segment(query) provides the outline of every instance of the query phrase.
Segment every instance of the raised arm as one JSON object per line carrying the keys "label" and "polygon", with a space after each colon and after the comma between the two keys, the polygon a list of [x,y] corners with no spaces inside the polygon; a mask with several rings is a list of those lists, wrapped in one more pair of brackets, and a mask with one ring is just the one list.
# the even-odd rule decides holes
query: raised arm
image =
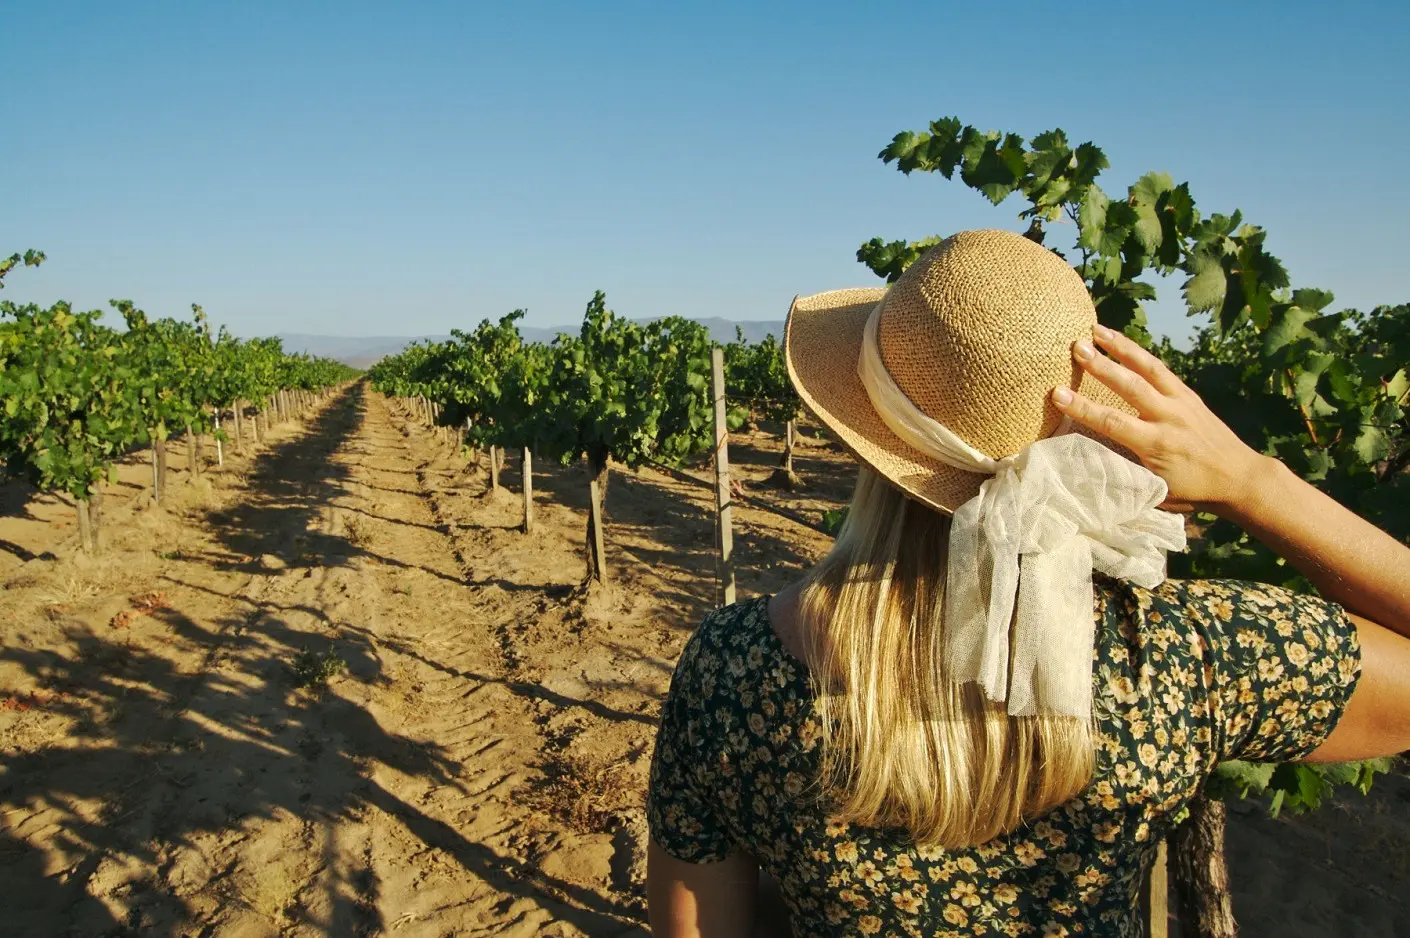
{"label": "raised arm", "polygon": [[1259,454],[1242,442],[1165,364],[1124,335],[1099,327],[1095,337],[1105,356],[1088,343],[1078,343],[1073,352],[1081,366],[1132,404],[1140,416],[1131,416],[1061,389],[1054,396],[1056,406],[1075,420],[1127,447],[1168,484],[1170,506],[1210,511],[1241,525],[1304,574],[1324,595],[1357,614],[1410,636],[1410,549],[1299,478],[1276,459]]}
{"label": "raised arm", "polygon": [[1208,510],[1235,522],[1265,543],[1311,581],[1325,597],[1353,612],[1362,649],[1362,677],[1337,729],[1313,758],[1320,760],[1351,759],[1398,752],[1410,747],[1410,641],[1401,636],[1410,636],[1410,549],[1293,474],[1280,462],[1250,449],[1160,360],[1123,335],[1098,326],[1093,343],[1077,342],[1073,355],[1081,366],[1138,410],[1138,417],[1100,404],[1064,388],[1054,390],[1053,401],[1060,411],[1130,450],[1169,486],[1168,508]]}

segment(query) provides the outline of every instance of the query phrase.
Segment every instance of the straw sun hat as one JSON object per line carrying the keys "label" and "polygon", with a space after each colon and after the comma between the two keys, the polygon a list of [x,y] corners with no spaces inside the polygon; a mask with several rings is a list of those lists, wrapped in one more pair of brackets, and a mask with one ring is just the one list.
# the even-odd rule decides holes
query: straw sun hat
{"label": "straw sun hat", "polygon": [[[1054,253],[1015,233],[997,229],[958,232],[924,254],[890,287],[843,289],[794,299],[786,324],[785,357],[790,377],[807,407],[867,465],[918,500],[949,515],[977,494],[988,475],[954,467],[907,444],[880,416],[858,371],[869,321],[874,312],[879,363],[905,398],[983,456],[996,460],[1016,454],[1035,441],[1070,430],[1050,400],[1053,388],[1065,385],[1096,401],[1134,413],[1131,407],[1072,361],[1072,343],[1091,336],[1097,317],[1086,286],[1075,270]],[[1094,433],[1073,424],[1070,429],[1124,452]]]}

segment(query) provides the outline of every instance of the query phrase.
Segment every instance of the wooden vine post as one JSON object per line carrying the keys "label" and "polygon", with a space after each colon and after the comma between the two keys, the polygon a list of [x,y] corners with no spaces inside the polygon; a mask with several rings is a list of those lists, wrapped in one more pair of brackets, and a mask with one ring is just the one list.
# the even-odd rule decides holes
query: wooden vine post
{"label": "wooden vine post", "polygon": [[84,552],[93,552],[96,547],[90,511],[90,503],[88,499],[75,500],[81,548]]}
{"label": "wooden vine post", "polygon": [[717,346],[711,352],[714,413],[718,551],[717,576],[723,605],[730,605],[736,601],[736,588],[733,559],[732,529],[728,451],[728,430],[726,420],[726,406],[723,350]]}
{"label": "wooden vine post", "polygon": [[102,535],[103,527],[102,521],[103,509],[103,482],[91,486],[89,491],[88,508],[90,519],[90,529],[94,550],[101,550],[103,539]]}
{"label": "wooden vine post", "polygon": [[780,487],[790,491],[797,490],[801,485],[801,481],[794,471],[793,466],[793,458],[797,433],[796,418],[787,420],[785,425],[784,450],[779,466],[772,475],[772,481]]}
{"label": "wooden vine post", "polygon": [[499,470],[498,447],[492,444],[489,448],[489,458],[491,481],[491,492],[496,492],[499,488]]}
{"label": "wooden vine post", "polygon": [[193,479],[200,476],[200,461],[197,440],[189,421],[186,426],[187,460],[187,469]]}
{"label": "wooden vine post", "polygon": [[1160,840],[1150,873],[1143,886],[1141,896],[1141,909],[1144,922],[1144,938],[1168,938],[1168,853],[1166,840]]}
{"label": "wooden vine post", "polygon": [[598,460],[590,457],[588,461],[590,476],[590,504],[588,542],[589,561],[588,568],[588,582],[596,581],[604,584],[609,580],[605,558],[605,549],[603,504],[608,473],[607,463],[605,455]]}
{"label": "wooden vine post", "polygon": [[166,439],[155,427],[152,431],[152,455],[154,479],[154,501],[159,502],[165,497],[168,482]]}
{"label": "wooden vine post", "polygon": [[532,459],[530,447],[524,446],[522,456],[522,486],[524,510],[524,531],[527,535],[532,532],[533,526],[532,468]]}
{"label": "wooden vine post", "polygon": [[244,450],[242,438],[242,413],[243,405],[241,400],[237,398],[234,402],[232,409],[232,414],[234,429],[234,441],[236,451],[243,453]]}

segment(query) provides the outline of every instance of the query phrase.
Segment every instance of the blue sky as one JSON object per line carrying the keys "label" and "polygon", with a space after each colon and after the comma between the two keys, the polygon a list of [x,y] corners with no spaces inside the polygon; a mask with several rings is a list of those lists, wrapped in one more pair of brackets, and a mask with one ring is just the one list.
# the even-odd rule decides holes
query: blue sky
{"label": "blue sky", "polygon": [[[913,237],[987,225],[1020,228],[1016,199],[995,209],[957,181],[900,174],[875,158],[894,133],[943,116],[1030,136],[1055,126],[1104,147],[1113,165],[1101,181],[1111,193],[1153,168],[1187,181],[1204,212],[1243,209],[1301,284],[1333,289],[1341,307],[1410,301],[1410,241],[1403,181],[1410,144],[1410,5],[1393,3],[976,4],[802,3],[72,3],[52,0],[7,8],[0,22],[0,56],[9,78],[0,105],[0,170],[5,175],[0,250],[45,249],[45,267],[11,274],[4,298],[96,306],[126,296],[156,315],[183,315],[193,301],[241,335],[291,331],[351,335],[439,333],[523,306],[532,325],[573,324],[597,287],[621,314],[781,319],[793,294],[874,282],[853,255],[870,236]],[[1181,336],[1189,329],[1172,283],[1152,313],[1154,331]]]}

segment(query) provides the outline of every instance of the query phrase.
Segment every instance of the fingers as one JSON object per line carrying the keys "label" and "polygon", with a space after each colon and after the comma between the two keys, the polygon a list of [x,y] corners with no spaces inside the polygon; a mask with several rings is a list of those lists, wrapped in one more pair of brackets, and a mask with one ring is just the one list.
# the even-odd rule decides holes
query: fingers
{"label": "fingers", "polygon": [[1106,352],[1148,383],[1156,390],[1167,395],[1173,395],[1186,388],[1182,380],[1170,370],[1164,362],[1134,341],[1120,332],[1098,325],[1094,330],[1095,341]]}
{"label": "fingers", "polygon": [[1167,398],[1158,391],[1143,377],[1130,369],[1098,352],[1089,341],[1083,340],[1074,344],[1073,355],[1084,370],[1091,374],[1134,407],[1143,417],[1162,416],[1166,411]]}
{"label": "fingers", "polygon": [[1052,395],[1055,406],[1065,415],[1135,453],[1141,454],[1149,451],[1156,431],[1154,425],[1128,413],[1095,402],[1079,393],[1061,387],[1054,390]]}

